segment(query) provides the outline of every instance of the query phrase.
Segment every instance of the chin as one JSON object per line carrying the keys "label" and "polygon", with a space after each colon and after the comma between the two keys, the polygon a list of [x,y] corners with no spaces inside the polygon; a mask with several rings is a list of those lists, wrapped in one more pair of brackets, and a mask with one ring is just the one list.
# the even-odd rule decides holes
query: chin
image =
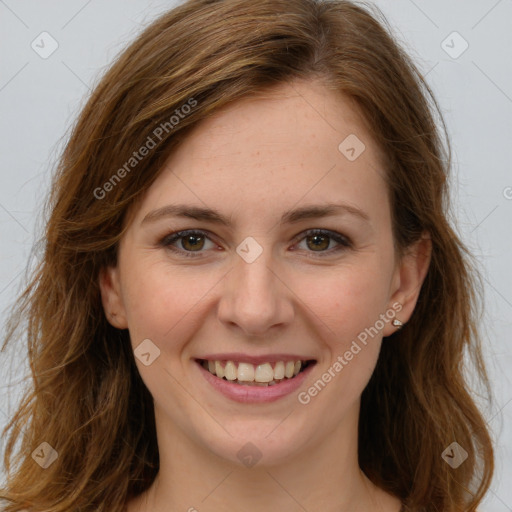
{"label": "chin", "polygon": [[237,422],[236,427],[232,424],[227,425],[226,429],[232,436],[221,430],[221,435],[203,439],[204,445],[217,456],[239,466],[248,468],[265,466],[269,467],[284,464],[291,463],[304,452],[308,444],[312,442],[313,432],[318,429],[311,427],[312,432],[306,431],[303,425],[300,429],[295,424],[293,429],[285,427],[286,420],[279,426],[280,421],[265,422],[253,420]]}

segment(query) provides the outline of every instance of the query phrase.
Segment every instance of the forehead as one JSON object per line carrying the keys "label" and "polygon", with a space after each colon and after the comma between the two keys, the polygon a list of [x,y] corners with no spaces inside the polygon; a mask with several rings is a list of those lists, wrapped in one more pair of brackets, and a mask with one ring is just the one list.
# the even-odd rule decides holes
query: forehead
{"label": "forehead", "polygon": [[374,210],[375,215],[387,200],[387,195],[379,153],[353,103],[316,82],[295,82],[281,85],[256,96],[237,101],[200,123],[170,157],[143,202],[141,214],[174,200],[187,201],[199,206],[211,206],[217,209],[235,208],[248,216],[285,210],[298,202],[336,202],[341,200]]}

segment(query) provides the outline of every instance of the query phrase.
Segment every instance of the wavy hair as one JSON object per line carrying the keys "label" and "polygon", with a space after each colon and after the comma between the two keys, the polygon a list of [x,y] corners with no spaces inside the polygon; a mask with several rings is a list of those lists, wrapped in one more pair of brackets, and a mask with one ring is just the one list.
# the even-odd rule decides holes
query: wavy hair
{"label": "wavy hair", "polygon": [[[376,485],[399,498],[412,510],[453,512],[474,511],[489,487],[494,468],[493,447],[488,429],[471,393],[466,365],[470,360],[475,374],[491,396],[478,331],[480,282],[470,255],[452,226],[448,192],[450,151],[440,109],[425,79],[395,38],[379,9],[344,0],[190,0],[159,16],[119,55],[91,93],[74,126],[57,165],[48,199],[42,256],[12,312],[3,348],[25,337],[30,365],[30,385],[3,434],[7,438],[4,461],[8,478],[0,492],[5,512],[17,512],[25,509],[58,512],[121,511],[127,501],[149,487],[160,469],[152,398],[137,372],[127,330],[117,330],[108,323],[101,302],[98,278],[101,268],[114,265],[127,214],[156,179],[166,159],[196,125],[228,104],[293,79],[315,80],[355,102],[382,152],[391,205],[394,243],[401,252],[428,232],[432,241],[432,258],[414,313],[406,326],[394,335],[394,343],[384,343],[373,375],[362,395],[359,432],[359,465]],[[453,470],[440,455],[455,440],[469,455],[461,466]],[[44,470],[31,455],[45,441],[59,453],[57,459]],[[148,143],[149,137],[158,144],[135,163],[133,154]]]}

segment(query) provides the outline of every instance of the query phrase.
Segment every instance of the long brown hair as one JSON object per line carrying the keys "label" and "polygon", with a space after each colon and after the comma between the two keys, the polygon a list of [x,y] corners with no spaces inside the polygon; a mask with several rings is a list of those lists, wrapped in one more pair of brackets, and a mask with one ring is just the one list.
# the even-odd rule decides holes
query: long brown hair
{"label": "long brown hair", "polygon": [[[42,259],[13,312],[3,349],[22,335],[27,337],[32,383],[3,434],[10,432],[4,458],[8,479],[0,494],[7,512],[30,509],[50,511],[121,511],[126,501],[149,488],[159,469],[152,398],[137,372],[127,330],[114,329],[104,316],[97,279],[101,268],[114,264],[127,213],[153,183],[167,157],[194,126],[229,103],[292,79],[317,80],[356,102],[384,156],[396,247],[400,252],[428,232],[432,241],[432,260],[413,316],[391,343],[384,343],[374,374],[362,396],[359,437],[359,460],[362,470],[377,485],[400,498],[412,510],[454,512],[475,510],[490,485],[493,469],[493,450],[486,424],[470,393],[465,364],[470,360],[487,393],[489,389],[478,333],[478,281],[469,255],[451,225],[448,199],[449,145],[441,135],[442,115],[424,78],[395,40],[378,10],[348,1],[295,0],[190,0],[159,17],[120,56],[98,84],[81,113],[64,150],[52,184]],[[456,441],[469,456],[456,470],[444,461],[441,454]],[[59,454],[45,470],[37,463],[34,453],[51,453],[45,442]],[[142,146],[151,147],[140,159]]]}

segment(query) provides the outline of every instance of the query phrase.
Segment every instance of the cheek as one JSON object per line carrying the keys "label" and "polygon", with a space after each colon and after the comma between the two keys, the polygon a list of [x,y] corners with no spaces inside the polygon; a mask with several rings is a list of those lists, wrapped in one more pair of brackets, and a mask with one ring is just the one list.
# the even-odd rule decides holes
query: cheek
{"label": "cheek", "polygon": [[161,261],[148,261],[130,266],[126,265],[126,279],[127,285],[124,290],[124,299],[132,343],[136,344],[137,340],[148,338],[153,339],[162,347],[169,346],[169,339],[182,339],[175,334],[182,330],[190,321],[200,307],[201,301],[207,298],[209,293],[214,292],[215,284],[219,280],[214,278],[214,274],[201,272],[197,267],[188,269],[172,268]]}
{"label": "cheek", "polygon": [[340,272],[335,279],[311,280],[309,290],[315,292],[309,295],[308,306],[320,321],[316,322],[315,331],[325,333],[321,338],[323,356],[319,373],[316,380],[303,390],[299,397],[302,403],[313,403],[313,407],[320,415],[324,409],[329,409],[329,417],[335,422],[348,411],[360,397],[374,370],[378,359],[382,339],[380,329],[374,330],[380,314],[385,312],[387,294],[384,280],[379,278],[379,274],[372,273],[367,266],[364,273],[353,268]]}
{"label": "cheek", "polygon": [[333,339],[332,344],[345,344],[347,340],[356,337],[362,330],[373,325],[386,308],[389,291],[387,285],[386,273],[376,265],[371,265],[368,260],[366,265],[353,265],[341,266],[323,274],[317,273],[308,277],[303,275],[297,278],[297,294],[307,306],[322,322]]}

